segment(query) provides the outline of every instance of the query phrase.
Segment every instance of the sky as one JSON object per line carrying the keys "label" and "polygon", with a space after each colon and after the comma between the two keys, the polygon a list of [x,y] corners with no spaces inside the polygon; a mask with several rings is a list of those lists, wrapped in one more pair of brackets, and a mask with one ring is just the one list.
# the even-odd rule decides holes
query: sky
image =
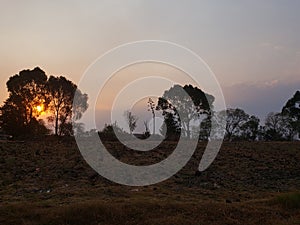
{"label": "sky", "polygon": [[[24,1],[10,0],[0,0],[0,103],[8,97],[5,84],[9,77],[24,69],[32,69],[37,66],[41,68],[49,75],[63,75],[77,84],[91,63],[104,53],[120,45],[130,42],[144,40],[161,40],[173,42],[190,49],[200,56],[209,66],[214,73],[223,90],[227,107],[241,107],[248,113],[258,115],[262,120],[270,111],[280,111],[282,107],[300,86],[300,31],[299,27],[300,15],[300,1],[288,0],[259,0],[237,1],[231,0],[223,1],[209,0],[205,1],[191,0],[184,1],[176,0],[114,0],[89,0],[85,1],[73,0],[48,1],[44,0],[28,0]],[[169,69],[169,73],[173,73],[174,69]],[[86,93],[90,90],[81,90]]]}

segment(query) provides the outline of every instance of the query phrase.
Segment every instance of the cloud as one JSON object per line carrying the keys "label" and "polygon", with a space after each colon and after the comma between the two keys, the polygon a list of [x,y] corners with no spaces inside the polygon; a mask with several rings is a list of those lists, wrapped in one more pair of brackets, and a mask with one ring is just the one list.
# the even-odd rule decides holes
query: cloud
{"label": "cloud", "polygon": [[264,84],[269,87],[273,87],[277,85],[279,82],[277,79],[276,80],[266,81]]}
{"label": "cloud", "polygon": [[228,107],[239,107],[243,109],[248,113],[253,114],[259,116],[261,120],[264,120],[266,116],[269,112],[279,112],[285,104],[293,95],[297,90],[300,90],[300,80],[290,80],[285,78],[285,80],[274,80],[262,82],[254,83],[241,83],[230,86],[224,87],[223,90],[225,97],[226,102]]}

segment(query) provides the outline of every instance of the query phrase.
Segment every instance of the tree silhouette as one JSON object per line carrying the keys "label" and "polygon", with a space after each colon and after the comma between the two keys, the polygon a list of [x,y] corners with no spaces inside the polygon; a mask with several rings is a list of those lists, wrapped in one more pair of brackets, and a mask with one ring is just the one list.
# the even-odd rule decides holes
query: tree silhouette
{"label": "tree silhouette", "polygon": [[249,117],[248,121],[244,123],[241,127],[241,138],[245,140],[249,140],[254,141],[258,137],[259,131],[259,125],[260,121],[258,117],[252,115],[252,116]]}
{"label": "tree silhouette", "polygon": [[[211,112],[210,105],[211,107],[214,100],[214,96],[206,94],[198,88],[191,85],[186,85],[183,87],[179,85],[175,85],[169,89],[170,90],[165,91],[162,97],[158,99],[158,104],[156,108],[158,110],[163,110],[163,116],[165,116],[165,121],[169,117],[168,113],[171,113],[173,118],[178,122],[188,138],[190,138],[190,126],[191,121],[200,119],[200,114],[204,114],[209,115]],[[181,112],[181,116],[179,119],[179,110]],[[184,90],[186,94],[183,94],[182,89]]]}
{"label": "tree silhouette", "polygon": [[230,141],[232,141],[233,137],[235,137],[240,136],[241,132],[241,128],[246,124],[249,119],[249,115],[241,109],[237,108],[235,109],[229,109],[221,111],[218,116],[223,117],[223,118],[226,117],[226,139]]}
{"label": "tree silhouette", "polygon": [[132,133],[135,129],[137,125],[136,125],[138,118],[138,117],[134,115],[131,111],[128,110],[124,112],[124,116],[128,125],[130,133],[131,135]]}
{"label": "tree silhouette", "polygon": [[165,136],[166,139],[175,139],[179,137],[180,135],[181,130],[179,121],[177,121],[172,113],[167,112],[164,116],[164,123],[165,123],[160,129],[160,133]]}
{"label": "tree silhouette", "polygon": [[211,129],[211,116],[208,116],[208,117],[202,120],[200,124],[200,131],[199,138],[200,140],[204,140],[204,141],[208,140],[210,135]]}
{"label": "tree silhouette", "polygon": [[266,140],[276,141],[283,140],[283,126],[284,126],[282,118],[282,114],[280,113],[279,113],[272,112],[268,114],[265,121],[264,131],[265,139]]}
{"label": "tree silhouette", "polygon": [[[71,123],[72,115],[72,108],[76,115],[76,119],[80,119],[83,113],[88,107],[87,100],[88,98],[86,94],[82,94],[75,84],[71,81],[62,76],[58,77],[50,76],[50,77],[47,83],[47,90],[49,102],[49,111],[51,115],[48,117],[48,121],[54,123],[55,135],[72,135],[72,127]],[[75,91],[76,93],[77,100],[76,104],[73,104],[73,100],[75,95]]]}
{"label": "tree silhouette", "polygon": [[292,132],[290,135],[294,136],[295,133],[298,133],[299,138],[300,136],[300,91],[297,91],[291,99],[289,99],[285,105],[282,110],[282,114],[287,117],[287,122],[292,129],[292,130],[289,131]]}
{"label": "tree silhouette", "polygon": [[[76,119],[80,118],[82,114],[88,107],[86,94],[81,94],[80,90],[77,90],[77,86],[64,77],[55,77],[51,76],[47,81],[47,76],[44,71],[37,67],[32,70],[24,70],[9,78],[7,85],[9,96],[0,109],[0,125],[6,132],[15,136],[28,135],[26,136],[49,133],[49,130],[45,127],[45,123],[38,118],[43,112],[51,114],[48,118],[50,122],[53,121],[55,125],[55,135],[73,134],[71,120],[72,112],[76,112]],[[78,97],[76,104],[73,104],[73,100],[75,91]]]}
{"label": "tree silhouette", "polygon": [[9,94],[8,98],[0,109],[1,111],[1,115],[0,119],[1,123],[1,127],[7,132],[15,136],[19,136],[23,134],[30,135],[36,131],[37,126],[41,127],[45,126],[40,123],[37,119],[41,113],[41,111],[37,109],[42,108],[46,109],[48,104],[48,100],[46,95],[45,86],[47,81],[47,77],[44,71],[37,67],[32,70],[23,70],[16,75],[10,77],[6,84]]}

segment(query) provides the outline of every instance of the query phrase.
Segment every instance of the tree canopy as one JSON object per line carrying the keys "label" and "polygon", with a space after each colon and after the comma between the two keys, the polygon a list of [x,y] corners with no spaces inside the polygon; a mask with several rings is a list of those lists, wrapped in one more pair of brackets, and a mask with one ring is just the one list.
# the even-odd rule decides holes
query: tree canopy
{"label": "tree canopy", "polygon": [[[6,84],[9,96],[0,109],[0,125],[6,132],[15,136],[28,136],[49,133],[49,129],[46,128],[44,121],[40,119],[40,114],[45,113],[48,115],[49,121],[55,121],[55,134],[60,135],[65,134],[64,130],[70,130],[70,122],[73,108],[73,98],[76,91],[82,93],[79,91],[74,83],[61,76],[59,77],[50,76],[49,80],[43,69],[42,71],[38,66],[32,70],[22,70],[17,74],[9,78]],[[86,94],[81,94],[81,102],[76,105],[76,110],[80,116],[88,107]]]}
{"label": "tree canopy", "polygon": [[[173,126],[175,125],[169,122],[170,118],[179,123],[179,126],[188,138],[190,138],[190,131],[191,121],[199,119],[200,114],[205,114],[209,115],[211,112],[211,107],[214,100],[213,96],[205,93],[200,89],[191,85],[186,85],[183,87],[179,85],[175,85],[164,92],[163,96],[159,98],[158,103],[156,109],[163,111],[163,115],[168,124]],[[181,114],[179,118],[179,110]],[[185,95],[183,92],[184,89]]]}
{"label": "tree canopy", "polygon": [[35,131],[34,127],[38,126],[42,126],[37,119],[40,115],[40,111],[38,110],[38,106],[43,105],[47,105],[48,101],[45,91],[45,86],[47,81],[47,77],[44,71],[37,67],[32,70],[24,70],[13,76],[8,79],[7,83],[6,83],[9,95],[8,99],[4,103],[4,105],[0,108],[1,112],[1,116],[0,119],[1,123],[1,127],[7,132],[16,136],[21,135],[26,133],[29,134],[28,131]]}
{"label": "tree canopy", "polygon": [[[86,94],[82,94],[75,84],[71,81],[62,76],[58,77],[50,76],[47,83],[46,89],[48,94],[49,102],[49,108],[50,116],[48,116],[48,121],[54,123],[55,135],[72,134],[72,130],[70,124],[72,116],[72,109],[76,111],[76,119],[80,119],[82,113],[86,110],[88,106],[87,101],[88,98]],[[74,106],[73,101],[76,90],[77,90],[77,99],[80,99]],[[76,109],[72,108],[76,106]]]}
{"label": "tree canopy", "polygon": [[287,122],[292,129],[293,134],[290,135],[294,135],[296,133],[300,134],[300,91],[296,91],[296,92],[291,99],[289,99],[283,108],[281,113],[288,118],[288,120]]}

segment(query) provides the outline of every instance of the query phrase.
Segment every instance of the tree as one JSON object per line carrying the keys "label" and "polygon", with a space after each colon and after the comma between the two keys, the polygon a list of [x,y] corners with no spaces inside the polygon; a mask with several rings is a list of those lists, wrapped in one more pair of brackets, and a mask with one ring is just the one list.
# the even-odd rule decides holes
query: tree
{"label": "tree", "polygon": [[[8,99],[4,103],[4,105],[0,108],[1,112],[0,120],[1,122],[1,126],[6,132],[11,134],[15,136],[25,135],[31,135],[35,133],[31,133],[37,131],[34,127],[36,126],[37,119],[41,113],[41,109],[46,109],[48,105],[48,101],[46,93],[45,86],[47,81],[47,77],[44,71],[37,67],[32,70],[22,70],[17,74],[9,78],[6,84],[8,89],[9,95]],[[44,126],[42,123],[40,126]]]}
{"label": "tree", "polygon": [[[55,77],[51,76],[47,81],[47,76],[44,71],[37,67],[32,70],[23,70],[16,75],[9,78],[7,85],[9,96],[0,109],[1,113],[0,120],[0,125],[6,132],[17,136],[26,135],[30,136],[42,133],[43,130],[47,133],[48,129],[42,129],[45,124],[37,118],[44,112],[51,114],[48,118],[49,122],[54,122],[55,132],[56,135],[73,134],[71,120],[72,112],[76,112],[76,119],[79,119],[88,106],[87,101],[87,95],[80,92],[75,84],[63,77]],[[76,104],[72,104],[75,92],[78,96]]]}
{"label": "tree", "polygon": [[[49,102],[49,111],[51,115],[48,117],[48,121],[54,123],[55,135],[71,135],[74,133],[69,129],[72,129],[71,118],[72,120],[72,112],[75,112],[76,116],[76,120],[81,118],[83,112],[85,112],[88,107],[87,98],[88,100],[87,94],[82,94],[80,90],[78,90],[76,85],[71,81],[62,76],[58,77],[50,76],[50,77],[47,83],[47,90]],[[73,104],[73,100],[75,95],[76,92],[76,97],[77,101],[76,104]]]}
{"label": "tree", "polygon": [[131,111],[128,110],[124,112],[124,116],[128,125],[130,133],[131,135],[134,130],[135,130],[137,121],[138,119],[138,117],[134,115]]}
{"label": "tree", "polygon": [[85,124],[83,123],[73,123],[73,129],[72,129],[74,134],[77,136],[81,136],[85,135],[86,131],[85,133]]}
{"label": "tree", "polygon": [[199,140],[205,141],[209,139],[210,134],[211,130],[211,116],[208,116],[208,117],[202,120],[200,124],[200,131]]}
{"label": "tree", "polygon": [[284,124],[282,119],[282,115],[283,114],[279,113],[272,112],[268,114],[266,119],[264,128],[265,140],[279,141],[284,139],[283,130]]}
{"label": "tree", "polygon": [[165,113],[164,118],[164,124],[160,129],[160,133],[165,136],[166,139],[173,139],[179,137],[181,132],[180,123],[176,119],[172,113]]}
{"label": "tree", "polygon": [[145,130],[144,135],[145,139],[146,138],[150,137],[150,133],[148,123],[147,121],[144,121]]}
{"label": "tree", "polygon": [[249,140],[253,141],[256,140],[259,134],[259,127],[260,119],[257,117],[252,115],[248,120],[248,121],[244,123],[241,127],[241,136],[243,140]]}
{"label": "tree", "polygon": [[226,129],[225,127],[226,133],[226,139],[230,141],[236,136],[240,136],[241,132],[241,129],[243,126],[249,119],[249,115],[241,109],[237,108],[235,109],[229,109],[221,111],[219,114],[220,117],[226,117]]}
{"label": "tree", "polygon": [[289,134],[293,136],[297,133],[300,134],[300,91],[297,91],[291,99],[289,99],[285,105],[282,110],[282,115],[286,117],[285,119],[288,120],[285,122],[289,123],[289,127],[292,128],[288,131],[291,133]]}
{"label": "tree", "polygon": [[[179,85],[175,85],[168,90],[164,92],[163,96],[159,98],[158,103],[156,109],[158,110],[162,110],[165,120],[172,118],[179,123],[186,136],[190,139],[190,130],[192,121],[198,121],[199,123],[200,114],[205,114],[209,115],[211,112],[210,105],[211,107],[214,100],[214,96],[206,94],[198,88],[191,85],[186,85],[183,87]],[[179,118],[179,112],[182,113]],[[172,116],[169,115],[172,114]]]}
{"label": "tree", "polygon": [[288,140],[292,141],[293,140],[295,135],[296,135],[298,131],[297,130],[297,121],[296,121],[291,117],[287,115],[281,113],[282,127],[281,126],[282,132],[282,133],[285,139]]}

